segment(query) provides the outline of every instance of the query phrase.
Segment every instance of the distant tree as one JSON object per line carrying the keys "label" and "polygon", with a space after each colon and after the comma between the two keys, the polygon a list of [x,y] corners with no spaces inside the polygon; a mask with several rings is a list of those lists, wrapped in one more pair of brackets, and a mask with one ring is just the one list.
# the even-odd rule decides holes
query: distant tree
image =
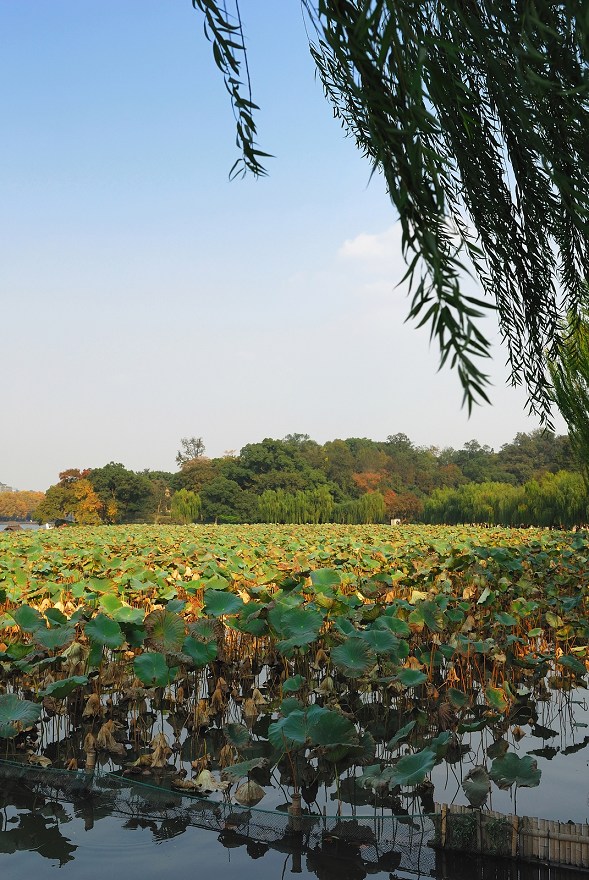
{"label": "distant tree", "polygon": [[176,458],[176,462],[179,467],[182,467],[188,463],[203,456],[205,451],[205,446],[201,437],[181,438],[181,448],[177,453]]}
{"label": "distant tree", "polygon": [[34,519],[40,522],[72,517],[76,523],[91,525],[99,524],[103,521],[104,513],[104,506],[88,477],[89,470],[69,469],[60,473],[60,482],[48,488],[44,498],[34,512]]}
{"label": "distant tree", "polygon": [[195,492],[191,492],[185,489],[181,489],[173,495],[171,502],[171,517],[185,524],[196,522],[200,515],[202,507],[201,499]]}
{"label": "distant tree", "polygon": [[107,522],[133,522],[143,518],[141,515],[143,506],[152,493],[152,485],[149,479],[143,474],[138,474],[125,468],[121,463],[111,462],[105,466],[91,470],[88,478],[101,499],[104,507],[104,517]]}
{"label": "distant tree", "polygon": [[11,491],[0,492],[0,520],[26,520],[31,518],[32,514],[44,499],[44,493],[40,492],[24,491]]}
{"label": "distant tree", "polygon": [[[207,483],[212,481],[219,473],[221,461],[218,459],[212,459],[202,456],[188,460],[182,465],[180,470],[173,476],[171,483],[175,490],[185,488],[198,494]],[[233,458],[229,460],[233,463]]]}

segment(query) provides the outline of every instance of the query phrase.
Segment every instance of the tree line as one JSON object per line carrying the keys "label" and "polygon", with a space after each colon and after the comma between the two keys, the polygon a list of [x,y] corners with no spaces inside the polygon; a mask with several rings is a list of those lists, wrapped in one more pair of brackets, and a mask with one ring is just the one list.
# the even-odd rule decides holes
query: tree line
{"label": "tree line", "polygon": [[70,519],[82,524],[149,522],[158,523],[220,522],[319,523],[326,522],[357,523],[385,522],[395,519],[412,522],[450,523],[467,522],[513,525],[571,525],[588,521],[588,498],[583,478],[567,437],[540,430],[520,434],[496,451],[472,439],[460,449],[416,446],[404,433],[392,434],[383,441],[361,438],[336,439],[320,444],[305,434],[291,434],[280,440],[268,438],[217,458],[207,458],[202,438],[183,438],[176,460],[178,468],[175,472],[148,470],[135,472],[114,461],[95,469],[62,471],[56,484],[50,487],[32,515],[39,521]]}

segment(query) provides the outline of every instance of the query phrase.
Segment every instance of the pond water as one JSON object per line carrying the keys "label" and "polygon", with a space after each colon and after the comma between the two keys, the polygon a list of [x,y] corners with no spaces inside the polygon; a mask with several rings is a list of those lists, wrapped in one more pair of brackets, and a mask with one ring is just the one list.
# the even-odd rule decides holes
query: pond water
{"label": "pond water", "polygon": [[114,779],[89,795],[60,789],[51,783],[3,778],[0,799],[0,876],[9,880],[53,877],[92,880],[110,873],[131,880],[148,880],[173,875],[232,880],[236,877],[279,880],[294,874],[309,880],[363,880],[368,876],[383,880],[432,878],[451,880],[578,880],[582,873],[505,862],[443,855],[431,849],[420,832],[401,827],[393,847],[390,842],[391,825],[385,822],[377,828],[382,833],[382,845],[341,841],[333,833],[335,825],[326,820],[327,832],[321,828],[289,831],[289,820],[256,810],[229,810],[222,814],[198,800],[169,794],[164,800],[147,787]]}

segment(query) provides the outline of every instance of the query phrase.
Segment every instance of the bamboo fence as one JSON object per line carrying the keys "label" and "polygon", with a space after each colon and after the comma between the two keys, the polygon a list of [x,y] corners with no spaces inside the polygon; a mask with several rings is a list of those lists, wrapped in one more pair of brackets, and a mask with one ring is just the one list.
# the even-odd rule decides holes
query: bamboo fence
{"label": "bamboo fence", "polygon": [[520,817],[487,810],[483,811],[460,805],[436,805],[435,825],[436,837],[433,845],[442,849],[512,858],[530,862],[537,861],[555,866],[568,866],[576,868],[589,868],[589,825],[569,822],[565,823],[531,817]]}

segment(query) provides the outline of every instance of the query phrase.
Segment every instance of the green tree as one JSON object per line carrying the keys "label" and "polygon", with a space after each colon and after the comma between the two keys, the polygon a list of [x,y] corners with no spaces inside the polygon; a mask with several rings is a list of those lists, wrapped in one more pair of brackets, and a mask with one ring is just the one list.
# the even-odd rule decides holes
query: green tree
{"label": "green tree", "polygon": [[127,469],[120,463],[111,462],[104,466],[91,470],[88,477],[92,485],[103,503],[106,514],[106,519],[111,522],[134,522],[142,519],[142,510],[146,502],[152,494],[152,485],[150,481],[145,475],[136,473]]}
{"label": "green tree", "polygon": [[200,515],[202,507],[201,499],[198,494],[185,489],[181,489],[172,496],[171,505],[171,514],[172,518],[186,524],[196,522]]}
{"label": "green tree", "polygon": [[[402,239],[412,293],[409,316],[428,327],[439,345],[441,359],[457,369],[469,410],[475,400],[486,399],[486,378],[478,359],[490,356],[490,343],[477,323],[485,308],[496,306],[515,381],[527,385],[530,408],[546,419],[551,405],[544,354],[557,361],[565,341],[560,318],[569,311],[577,317],[587,301],[587,267],[589,263],[589,152],[586,145],[589,126],[589,21],[585,0],[538,0],[521,3],[487,0],[301,0],[308,17],[311,49],[326,95],[337,115],[375,171],[381,173],[402,226]],[[241,154],[232,171],[265,174],[264,155],[256,145],[256,129],[238,0],[233,1],[234,17],[228,13],[225,0],[193,0],[194,7],[200,10],[237,117],[237,141]],[[465,262],[470,263],[489,299],[467,297],[460,286]]]}

